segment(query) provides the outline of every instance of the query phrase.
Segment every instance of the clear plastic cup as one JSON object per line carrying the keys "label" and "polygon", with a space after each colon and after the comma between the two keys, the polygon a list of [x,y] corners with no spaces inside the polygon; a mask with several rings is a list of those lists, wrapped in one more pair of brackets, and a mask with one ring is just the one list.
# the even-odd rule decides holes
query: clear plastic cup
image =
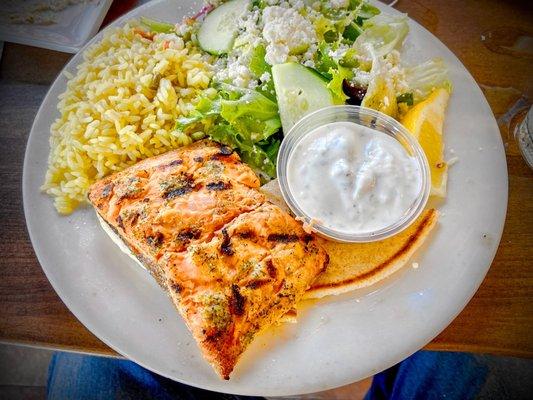
{"label": "clear plastic cup", "polygon": [[[286,202],[296,217],[315,232],[324,237],[341,242],[369,242],[381,240],[394,235],[407,228],[422,212],[427,202],[430,191],[430,173],[427,159],[422,148],[417,141],[399,122],[384,114],[371,109],[357,106],[346,105],[326,107],[308,114],[295,124],[285,136],[280,148],[277,160],[278,178],[281,191]],[[368,127],[387,134],[400,142],[409,155],[414,157],[419,168],[421,185],[418,195],[406,211],[397,221],[379,230],[364,232],[345,232],[332,229],[315,220],[312,215],[306,214],[300,206],[291,191],[288,181],[287,167],[293,151],[304,137],[317,128],[333,122],[350,122]]]}
{"label": "clear plastic cup", "polygon": [[514,135],[517,142],[519,148],[524,159],[530,168],[533,169],[533,106],[530,106],[529,110],[521,122],[517,124],[514,130]]}

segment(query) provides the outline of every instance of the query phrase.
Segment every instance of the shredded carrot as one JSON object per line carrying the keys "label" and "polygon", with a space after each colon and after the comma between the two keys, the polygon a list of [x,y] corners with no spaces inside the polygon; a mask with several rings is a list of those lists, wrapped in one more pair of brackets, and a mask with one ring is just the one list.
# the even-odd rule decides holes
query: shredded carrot
{"label": "shredded carrot", "polygon": [[149,40],[153,40],[154,36],[154,33],[150,32],[147,32],[137,28],[134,28],[134,32],[139,35]]}
{"label": "shredded carrot", "polygon": [[170,42],[166,40],[163,42],[163,47],[164,49],[168,49],[170,44]]}

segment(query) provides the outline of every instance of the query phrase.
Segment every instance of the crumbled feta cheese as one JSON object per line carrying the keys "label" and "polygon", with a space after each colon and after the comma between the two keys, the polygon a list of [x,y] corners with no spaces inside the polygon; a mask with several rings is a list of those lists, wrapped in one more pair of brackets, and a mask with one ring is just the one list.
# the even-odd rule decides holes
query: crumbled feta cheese
{"label": "crumbled feta cheese", "polygon": [[182,37],[184,37],[193,31],[195,24],[184,22],[180,22],[175,25],[176,33]]}
{"label": "crumbled feta cheese", "polygon": [[388,80],[394,88],[395,92],[400,94],[409,92],[410,90],[405,79],[405,72],[403,68],[400,63],[400,53],[396,50],[392,50],[384,59],[384,66],[383,64],[384,73]]}
{"label": "crumbled feta cheese", "polygon": [[248,87],[252,78],[251,72],[247,66],[249,62],[249,57],[239,56],[241,57],[233,56],[228,57],[227,62],[217,62],[215,65],[216,72],[215,77],[216,80],[224,82],[228,82],[236,86],[243,87]]}
{"label": "crumbled feta cheese", "polygon": [[250,71],[249,70],[247,66],[243,65],[238,65],[236,69],[237,75],[236,81],[235,81],[237,86],[246,86],[249,81],[250,81],[251,77]]}
{"label": "crumbled feta cheese", "polygon": [[270,6],[263,9],[263,36],[267,42],[265,61],[271,65],[273,65],[286,62],[290,60],[290,55],[306,52],[310,45],[317,42],[316,32],[312,24],[301,15],[293,8],[284,8],[280,6]]}
{"label": "crumbled feta cheese", "polygon": [[368,72],[358,69],[354,69],[353,72],[354,72],[354,76],[353,81],[360,85],[366,88],[369,84],[371,79],[371,75],[370,72]]}
{"label": "crumbled feta cheese", "polygon": [[262,42],[261,31],[259,24],[260,14],[260,10],[256,9],[245,13],[240,17],[238,23],[239,33],[234,43],[241,45],[245,45],[258,46]]}
{"label": "crumbled feta cheese", "polygon": [[270,73],[266,72],[265,72],[259,77],[260,81],[264,83],[269,81],[271,80],[271,76]]}
{"label": "crumbled feta cheese", "polygon": [[253,89],[259,85],[249,69],[253,49],[264,43],[261,32],[262,28],[261,19],[261,10],[254,8],[241,15],[237,23],[239,31],[235,41],[234,49],[228,56],[226,60],[215,63],[215,80],[228,82],[236,86]]}
{"label": "crumbled feta cheese", "polygon": [[340,44],[336,50],[330,50],[328,54],[328,55],[336,61],[338,61],[342,59],[346,53],[349,48],[349,46],[345,44]]}
{"label": "crumbled feta cheese", "polygon": [[291,7],[299,11],[299,10],[303,9],[304,5],[304,2],[301,0],[289,0]]}

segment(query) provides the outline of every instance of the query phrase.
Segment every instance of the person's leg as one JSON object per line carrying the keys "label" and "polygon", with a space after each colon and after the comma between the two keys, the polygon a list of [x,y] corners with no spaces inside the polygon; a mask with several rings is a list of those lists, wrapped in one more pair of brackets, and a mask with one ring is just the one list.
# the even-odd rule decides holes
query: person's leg
{"label": "person's leg", "polygon": [[[227,400],[240,399],[245,399],[245,397],[230,395],[207,391],[182,384],[163,377],[149,371],[130,361],[120,359],[90,356],[70,353],[55,353],[50,364],[47,393],[47,400],[82,399],[90,400],[95,399],[184,399],[188,400],[221,399]],[[251,396],[246,399],[255,399]]]}
{"label": "person's leg", "polygon": [[474,399],[479,392],[486,379],[488,372],[487,366],[477,360],[473,355],[466,353],[420,351],[398,364],[374,376],[372,384],[364,400],[397,399],[432,399],[463,400]]}

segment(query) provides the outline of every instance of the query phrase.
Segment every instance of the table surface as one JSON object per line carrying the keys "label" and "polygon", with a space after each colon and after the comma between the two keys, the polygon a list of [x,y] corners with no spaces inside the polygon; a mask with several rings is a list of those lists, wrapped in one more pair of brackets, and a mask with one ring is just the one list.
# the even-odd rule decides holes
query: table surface
{"label": "table surface", "polygon": [[[509,128],[516,112],[527,105],[533,94],[532,64],[533,60],[533,8],[524,2],[425,0],[400,0],[395,7],[407,13],[443,41],[462,61],[482,88],[499,123],[506,152],[509,175],[509,201],[505,229],[496,257],[486,278],[473,299],[451,325],[428,345],[429,349],[481,352],[529,357],[533,355],[533,173],[522,159]],[[0,237],[0,341],[111,355],[116,354],[86,329],[70,312],[51,287],[37,261],[26,230],[22,202],[21,184],[24,150],[33,119],[50,84],[71,56],[53,51],[6,43],[0,66],[0,182]]]}

